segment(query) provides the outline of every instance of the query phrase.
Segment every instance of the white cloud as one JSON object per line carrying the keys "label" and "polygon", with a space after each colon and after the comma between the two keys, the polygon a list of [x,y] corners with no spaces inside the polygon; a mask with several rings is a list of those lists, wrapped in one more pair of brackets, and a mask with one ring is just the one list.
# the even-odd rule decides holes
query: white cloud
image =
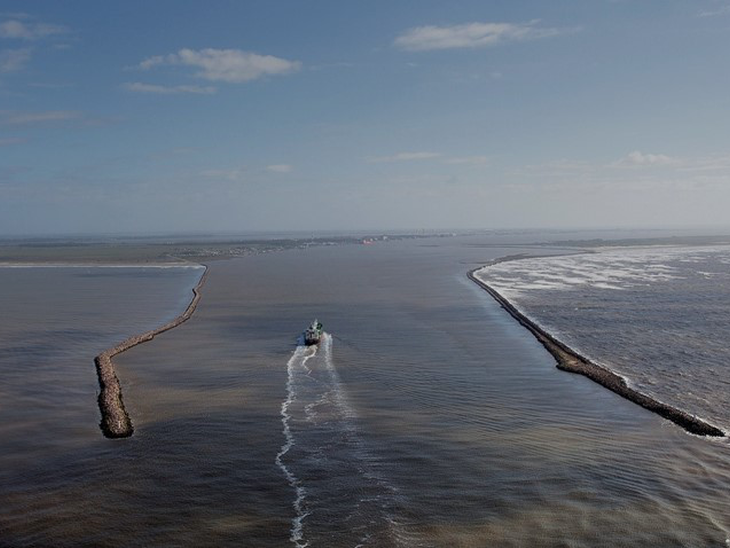
{"label": "white cloud", "polygon": [[[35,41],[51,36],[69,32],[66,26],[27,22],[29,15],[18,13],[14,14],[4,14],[13,18],[0,22],[0,39],[12,40]],[[0,74],[17,71],[23,68],[30,60],[33,52],[32,48],[17,48],[0,50]]]}
{"label": "white cloud", "polygon": [[666,155],[660,154],[646,154],[639,151],[633,151],[616,163],[616,165],[623,166],[663,166],[676,164],[677,160]]}
{"label": "white cloud", "polygon": [[712,17],[717,16],[726,15],[730,14],[730,5],[724,5],[714,10],[710,10],[702,11],[698,14],[700,18],[701,17]]}
{"label": "white cloud", "polygon": [[165,94],[178,94],[182,93],[205,94],[213,94],[218,90],[212,86],[202,86],[186,85],[168,86],[149,84],[138,82],[124,84],[124,88],[129,91],[142,93]]}
{"label": "white cloud", "polygon": [[397,47],[411,51],[422,51],[461,48],[473,48],[491,46],[507,42],[525,41],[556,36],[563,34],[569,31],[554,28],[538,27],[539,21],[534,20],[526,23],[503,23],[475,22],[464,24],[448,26],[425,26],[409,29],[395,39],[394,43]]}
{"label": "white cloud", "polygon": [[139,63],[138,68],[145,70],[152,68],[159,65],[170,64],[176,64],[177,57],[173,54],[165,56],[156,56],[150,57],[146,59]]}
{"label": "white cloud", "polygon": [[177,53],[161,56],[156,56],[143,60],[137,67],[141,69],[148,70],[156,66],[169,65],[181,65],[195,67],[201,70],[194,75],[200,78],[211,81],[219,81],[231,83],[239,83],[251,81],[269,75],[286,74],[299,70],[302,64],[298,61],[292,61],[269,55],[262,55],[235,49],[218,49],[208,48],[203,50],[181,49]]}
{"label": "white cloud", "polygon": [[76,111],[52,110],[54,111],[47,111],[27,113],[11,112],[0,112],[0,123],[8,125],[30,125],[51,122],[66,121],[81,118],[81,113]]}
{"label": "white cloud", "polygon": [[6,73],[19,70],[30,60],[32,51],[28,48],[22,49],[9,49],[0,51],[0,73]]}
{"label": "white cloud", "polygon": [[371,161],[376,163],[405,161],[424,160],[438,158],[442,154],[433,152],[403,152],[388,156],[372,158]]}
{"label": "white cloud", "polygon": [[65,26],[40,23],[27,23],[14,19],[0,23],[0,38],[9,39],[32,40],[36,40],[50,36],[67,33],[69,31]]}
{"label": "white cloud", "polygon": [[287,164],[273,164],[275,165],[270,165],[266,167],[267,171],[278,173],[290,173],[292,170],[292,166]]}

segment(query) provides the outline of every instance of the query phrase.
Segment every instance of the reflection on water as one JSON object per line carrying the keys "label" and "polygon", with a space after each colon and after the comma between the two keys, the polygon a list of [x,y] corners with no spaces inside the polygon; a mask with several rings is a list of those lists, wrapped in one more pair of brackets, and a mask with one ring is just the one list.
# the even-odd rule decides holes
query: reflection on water
{"label": "reflection on water", "polygon": [[[730,530],[730,452],[727,441],[710,442],[692,436],[580,377],[560,372],[544,349],[485,293],[465,278],[465,270],[515,250],[481,246],[488,238],[470,237],[284,252],[213,263],[197,314],[187,323],[117,358],[127,409],[135,419],[136,435],[126,440],[106,440],[98,433],[93,355],[122,336],[152,327],[183,310],[198,274],[182,272],[178,278],[137,277],[125,270],[117,278],[91,277],[80,283],[56,280],[51,272],[25,279],[27,306],[17,305],[1,319],[0,545],[7,546],[357,546],[724,546]],[[322,320],[330,334],[317,350],[297,349],[295,339],[315,316]],[[75,291],[87,292],[85,304],[72,297]],[[137,301],[130,301],[129,288],[139,289]]]}

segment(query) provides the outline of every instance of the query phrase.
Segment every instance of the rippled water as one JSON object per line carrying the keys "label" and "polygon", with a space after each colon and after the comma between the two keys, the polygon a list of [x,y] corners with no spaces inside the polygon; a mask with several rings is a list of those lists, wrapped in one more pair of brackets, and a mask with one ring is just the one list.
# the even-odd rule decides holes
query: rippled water
{"label": "rippled water", "polygon": [[[99,434],[92,358],[98,348],[182,309],[199,272],[157,285],[150,276],[123,271],[118,279],[93,277],[99,291],[67,315],[52,311],[75,301],[72,290],[36,292],[53,303],[33,311],[20,305],[2,317],[2,344],[16,348],[0,360],[0,460],[0,545],[5,546],[474,546],[724,546],[730,533],[730,451],[726,440],[712,442],[693,436],[584,379],[555,369],[553,358],[482,290],[464,277],[467,270],[516,251],[489,237],[468,237],[291,251],[212,263],[199,307],[192,320],[118,357],[117,369],[136,430],[132,439],[106,440]],[[73,349],[73,337],[43,335],[60,329],[50,317],[65,318],[66,328],[89,334],[107,318],[114,330],[89,335],[93,343]],[[317,316],[329,334],[316,350],[297,347],[295,338]],[[69,358],[52,369],[27,367],[38,343]],[[50,271],[9,286],[60,287]],[[17,314],[45,318],[37,333],[14,327]],[[138,301],[129,301],[129,287],[140,289]],[[67,286],[83,292],[87,282]],[[112,305],[88,317],[106,301]]]}
{"label": "rippled water", "polygon": [[325,334],[319,346],[298,347],[288,362],[287,398],[282,405],[284,443],[276,460],[297,495],[293,504],[296,514],[292,521],[291,539],[295,546],[409,546],[408,535],[398,523],[398,518],[393,507],[398,498],[397,492],[378,471],[378,465],[361,436],[356,412],[350,404],[335,365],[332,336]]}
{"label": "rippled water", "polygon": [[501,263],[481,271],[478,275],[516,303],[528,314],[568,343],[595,360],[623,375],[634,386],[682,409],[706,418],[730,432],[730,263],[730,246],[709,247],[659,247],[614,249],[593,254],[521,260]]}

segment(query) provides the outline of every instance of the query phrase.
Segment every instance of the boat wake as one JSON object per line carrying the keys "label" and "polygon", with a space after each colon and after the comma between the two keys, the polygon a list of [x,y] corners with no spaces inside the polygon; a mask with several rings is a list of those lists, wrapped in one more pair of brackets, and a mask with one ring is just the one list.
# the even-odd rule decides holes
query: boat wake
{"label": "boat wake", "polygon": [[349,402],[332,357],[332,337],[325,333],[318,346],[298,346],[287,364],[287,397],[281,407],[284,442],[275,460],[295,492],[293,506],[295,515],[292,521],[290,540],[296,547],[344,545],[353,546],[414,546],[418,544],[396,517],[400,504],[398,491],[384,478],[380,463],[367,448],[358,430],[358,418]]}
{"label": "boat wake", "polygon": [[300,368],[310,372],[305,363],[316,354],[316,347],[307,347],[299,345],[287,364],[288,377],[287,382],[287,399],[282,403],[281,412],[285,442],[276,457],[275,462],[281,468],[289,483],[295,490],[296,498],[293,504],[296,514],[293,521],[290,539],[297,547],[305,547],[308,543],[303,543],[302,534],[302,522],[307,514],[303,507],[306,492],[297,478],[283,461],[284,456],[290,451],[294,444],[294,440],[290,426],[291,416],[288,410],[295,398],[295,393],[293,389],[293,381],[296,369]]}

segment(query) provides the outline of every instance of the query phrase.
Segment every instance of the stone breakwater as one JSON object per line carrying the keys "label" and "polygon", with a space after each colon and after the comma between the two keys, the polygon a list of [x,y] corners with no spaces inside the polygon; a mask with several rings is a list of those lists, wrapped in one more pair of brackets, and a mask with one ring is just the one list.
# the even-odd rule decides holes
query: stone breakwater
{"label": "stone breakwater", "polygon": [[185,322],[192,316],[196,309],[201,297],[200,291],[206,280],[208,273],[208,267],[203,265],[206,269],[193,290],[193,298],[184,312],[168,323],[156,329],[129,338],[95,357],[95,362],[100,388],[98,402],[102,417],[100,427],[104,435],[108,438],[120,438],[132,436],[133,431],[133,424],[123,404],[121,387],[112,362],[113,357],[135,346],[151,340],[157,335],[174,328]]}
{"label": "stone breakwater", "polygon": [[[589,360],[555,338],[523,314],[496,290],[475,276],[476,268],[467,273],[468,278],[485,290],[509,313],[523,326],[531,332],[556,360],[558,369],[583,375],[611,391],[676,424],[692,434],[706,436],[722,437],[726,434],[718,428],[688,413],[659,401],[628,386],[623,378],[610,370]],[[511,257],[496,260],[485,266],[489,266],[505,260],[513,260],[521,257]]]}

